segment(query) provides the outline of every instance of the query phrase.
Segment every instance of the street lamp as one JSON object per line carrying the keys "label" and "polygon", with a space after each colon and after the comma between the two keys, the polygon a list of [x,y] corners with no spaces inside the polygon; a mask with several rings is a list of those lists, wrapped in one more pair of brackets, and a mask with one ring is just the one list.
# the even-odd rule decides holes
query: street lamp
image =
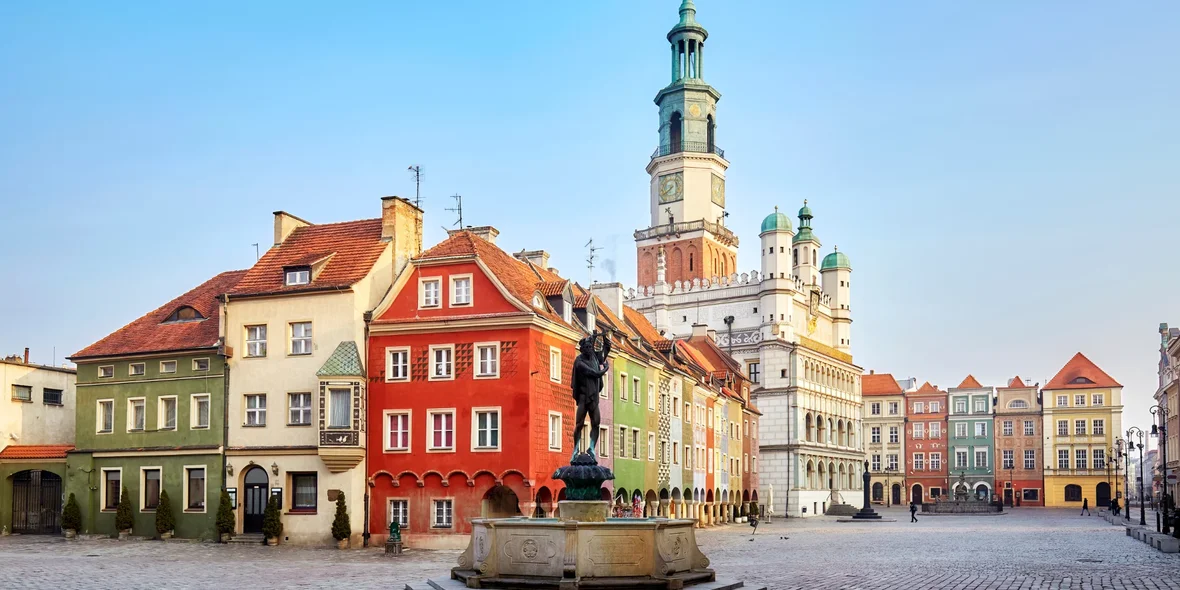
{"label": "street lamp", "polygon": [[1135,447],[1137,443],[1131,442],[1132,435],[1137,434],[1139,441],[1137,445],[1139,452],[1139,466],[1140,470],[1139,481],[1140,522],[1140,526],[1146,526],[1145,512],[1143,490],[1143,445],[1142,443],[1144,432],[1136,426],[1132,426],[1126,433],[1127,438],[1131,448]]}
{"label": "street lamp", "polygon": [[1113,480],[1116,486],[1115,497],[1116,505],[1121,498],[1119,487],[1119,481],[1117,478],[1117,472],[1122,452],[1122,443],[1121,439],[1115,438],[1115,445],[1110,448],[1108,452],[1113,460],[1113,466],[1108,461],[1108,472],[1113,474]]}
{"label": "street lamp", "polygon": [[1129,501],[1130,493],[1129,470],[1129,464],[1130,460],[1129,453],[1131,445],[1129,437],[1124,445],[1124,439],[1116,439],[1116,444],[1119,450],[1119,456],[1124,458],[1124,489],[1127,493],[1125,496],[1125,506],[1124,510],[1125,514],[1125,520],[1130,523],[1130,510]]}
{"label": "street lamp", "polygon": [[[1163,484],[1164,496],[1162,504],[1163,511],[1162,518],[1162,533],[1166,535],[1170,533],[1169,523],[1170,513],[1169,507],[1171,503],[1167,490],[1167,468],[1168,464],[1166,443],[1167,437],[1166,427],[1167,417],[1167,411],[1166,406],[1155,405],[1150,408],[1153,418],[1153,423],[1151,427],[1151,436],[1159,436],[1159,445],[1162,458]],[[1158,416],[1158,425],[1154,420]]]}

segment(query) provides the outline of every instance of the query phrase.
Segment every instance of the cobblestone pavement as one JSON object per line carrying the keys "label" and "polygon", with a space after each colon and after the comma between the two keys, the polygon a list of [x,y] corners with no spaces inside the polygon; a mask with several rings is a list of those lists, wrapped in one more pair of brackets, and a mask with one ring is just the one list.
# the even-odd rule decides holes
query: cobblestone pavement
{"label": "cobblestone pavement", "polygon": [[[740,579],[774,589],[892,589],[896,588],[1015,589],[1037,588],[1120,589],[1180,589],[1180,555],[1159,553],[1097,517],[1078,517],[1072,510],[1018,509],[1010,515],[983,517],[926,516],[912,525],[905,510],[884,511],[898,522],[869,524],[841,523],[826,517],[764,524],[752,538],[747,524],[698,531],[699,542],[720,577]],[[0,588],[210,588],[214,587],[379,588],[401,590],[406,582],[445,576],[458,555],[458,551],[410,551],[399,559],[386,558],[378,549],[346,551],[290,547],[236,546],[176,542],[92,540],[68,542],[56,537],[0,537]]]}

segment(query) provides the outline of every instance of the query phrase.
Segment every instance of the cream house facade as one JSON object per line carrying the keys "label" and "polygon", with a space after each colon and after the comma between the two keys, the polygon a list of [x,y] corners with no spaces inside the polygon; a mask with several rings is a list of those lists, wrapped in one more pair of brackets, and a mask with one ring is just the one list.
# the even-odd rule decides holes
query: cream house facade
{"label": "cream house facade", "polygon": [[892,505],[903,503],[906,498],[904,491],[906,487],[906,405],[905,393],[891,374],[877,374],[871,372],[862,377],[862,393],[864,404],[863,436],[866,456],[869,462],[871,478],[870,483],[871,488],[870,501],[875,504]]}

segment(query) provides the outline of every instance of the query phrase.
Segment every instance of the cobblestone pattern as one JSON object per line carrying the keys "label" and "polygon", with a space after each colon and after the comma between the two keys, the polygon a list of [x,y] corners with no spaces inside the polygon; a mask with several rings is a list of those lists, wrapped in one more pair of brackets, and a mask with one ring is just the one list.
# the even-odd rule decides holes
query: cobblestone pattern
{"label": "cobblestone pattern", "polygon": [[[1111,526],[1099,517],[1078,517],[1072,510],[1030,509],[999,517],[927,517],[912,525],[905,510],[882,510],[897,523],[841,524],[828,517],[764,523],[753,537],[747,524],[698,531],[699,541],[720,577],[741,579],[773,589],[1038,589],[1180,589],[1180,554],[1164,554],[1125,536],[1122,526]],[[67,541],[52,537],[14,536],[0,539],[0,588],[70,589],[79,588],[208,588],[212,587],[401,588],[407,583],[445,576],[458,556],[458,551],[409,551],[400,558],[387,558],[378,549],[345,551],[291,547],[235,546],[148,541]]]}

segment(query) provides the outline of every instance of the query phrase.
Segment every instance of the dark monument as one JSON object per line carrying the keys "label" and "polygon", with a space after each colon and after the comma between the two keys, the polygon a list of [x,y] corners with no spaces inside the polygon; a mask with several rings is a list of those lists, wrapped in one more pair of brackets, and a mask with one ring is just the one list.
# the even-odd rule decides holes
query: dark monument
{"label": "dark monument", "polygon": [[872,509],[870,501],[870,486],[871,473],[869,467],[869,462],[865,461],[862,477],[863,497],[863,508],[851,518],[861,520],[880,520],[882,517]]}
{"label": "dark monument", "polygon": [[[603,377],[609,369],[607,357],[611,349],[609,336],[596,331],[579,342],[580,353],[573,363],[571,382],[573,396],[577,406],[573,436],[574,451],[569,465],[558,468],[553,477],[566,483],[566,500],[600,502],[602,484],[607,480],[613,480],[614,476],[610,469],[597,465],[596,452],[599,434],[600,414],[598,405],[603,385]],[[581,436],[587,415],[590,419],[589,450],[581,450]]]}

